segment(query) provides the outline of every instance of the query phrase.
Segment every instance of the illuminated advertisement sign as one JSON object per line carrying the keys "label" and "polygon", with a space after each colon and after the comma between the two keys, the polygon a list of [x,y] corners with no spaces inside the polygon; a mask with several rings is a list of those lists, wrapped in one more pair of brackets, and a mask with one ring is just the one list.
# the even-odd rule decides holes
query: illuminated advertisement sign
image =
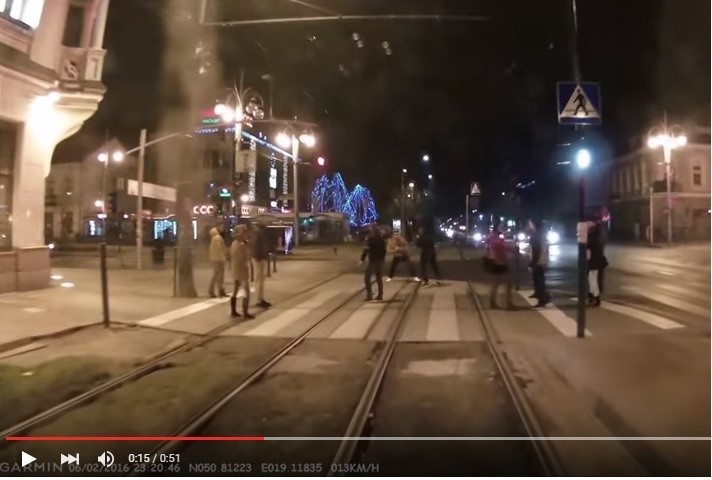
{"label": "illuminated advertisement sign", "polygon": [[215,206],[213,205],[197,205],[193,207],[193,214],[196,215],[214,215],[215,213]]}
{"label": "illuminated advertisement sign", "polygon": [[273,167],[270,168],[269,183],[269,187],[273,189],[277,189],[277,169]]}

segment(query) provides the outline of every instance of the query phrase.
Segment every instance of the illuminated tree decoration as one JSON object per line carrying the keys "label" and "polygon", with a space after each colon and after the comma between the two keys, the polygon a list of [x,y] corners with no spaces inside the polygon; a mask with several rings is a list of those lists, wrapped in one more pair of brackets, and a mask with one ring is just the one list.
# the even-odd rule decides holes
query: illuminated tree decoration
{"label": "illuminated tree decoration", "polygon": [[335,173],[331,182],[326,204],[326,211],[341,213],[345,211],[345,207],[349,194],[341,175],[337,172]]}
{"label": "illuminated tree decoration", "polygon": [[361,185],[356,185],[353,190],[349,195],[346,202],[344,211],[349,217],[351,224],[355,226],[361,226],[373,223],[378,219],[378,216],[375,205],[369,190]]}
{"label": "illuminated tree decoration", "polygon": [[315,213],[320,213],[327,212],[327,202],[329,197],[329,193],[332,183],[325,174],[317,179],[315,186],[311,194],[311,211]]}

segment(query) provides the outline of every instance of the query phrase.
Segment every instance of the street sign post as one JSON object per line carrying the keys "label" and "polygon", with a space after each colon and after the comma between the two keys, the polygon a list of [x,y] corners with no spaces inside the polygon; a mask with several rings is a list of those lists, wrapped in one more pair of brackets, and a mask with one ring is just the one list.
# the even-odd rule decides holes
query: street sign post
{"label": "street sign post", "polygon": [[465,214],[466,228],[465,233],[466,237],[465,240],[465,246],[469,242],[470,236],[470,208],[472,208],[471,201],[471,197],[475,197],[472,199],[476,207],[474,208],[479,208],[479,197],[481,193],[480,189],[477,182],[472,182],[470,188],[468,195],[466,195],[465,200]]}
{"label": "street sign post", "polygon": [[558,119],[560,124],[573,125],[598,125],[602,124],[600,84],[592,82],[559,82],[557,85],[557,105]]}

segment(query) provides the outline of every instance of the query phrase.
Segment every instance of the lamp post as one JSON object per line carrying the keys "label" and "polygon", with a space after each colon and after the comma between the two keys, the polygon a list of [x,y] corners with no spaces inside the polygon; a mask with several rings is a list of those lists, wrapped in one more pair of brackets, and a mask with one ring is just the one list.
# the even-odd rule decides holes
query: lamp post
{"label": "lamp post", "polygon": [[295,248],[299,245],[299,206],[298,197],[299,193],[298,186],[298,177],[299,147],[301,143],[310,148],[316,145],[316,140],[313,134],[305,132],[298,136],[283,131],[278,134],[276,138],[277,144],[284,148],[292,147],[293,173],[293,204],[294,226],[295,230],[293,235]]}
{"label": "lamp post", "polygon": [[[650,149],[662,147],[666,172],[666,192],[667,214],[667,242],[672,243],[673,238],[671,188],[671,158],[672,150],[687,145],[687,137],[682,133],[682,129],[678,126],[674,126],[670,127],[667,122],[667,117],[666,115],[664,121],[661,126],[650,129],[647,142]],[[652,210],[652,201],[651,203],[651,212]]]}
{"label": "lamp post", "polygon": [[401,220],[401,234],[403,238],[407,238],[407,233],[405,228],[406,222],[405,215],[406,217],[405,208],[405,177],[408,170],[405,168],[403,168],[401,174],[401,216],[400,214]]}
{"label": "lamp post", "polygon": [[240,190],[241,184],[241,175],[246,168],[238,168],[238,163],[243,122],[247,121],[264,119],[264,101],[258,92],[250,87],[244,88],[244,71],[240,71],[240,86],[234,88],[224,103],[218,103],[213,110],[226,123],[234,123],[234,154],[230,182],[233,192],[233,198],[238,199],[237,206],[237,218],[241,217],[242,206]]}
{"label": "lamp post", "polygon": [[585,149],[580,149],[576,155],[576,164],[580,172],[578,189],[579,203],[578,244],[578,291],[577,314],[577,337],[584,338],[585,334],[586,312],[586,307],[585,303],[587,295],[587,266],[586,251],[588,227],[586,222],[585,213],[585,178],[584,173],[591,163],[591,155],[589,151]]}
{"label": "lamp post", "polygon": [[122,161],[125,157],[125,152],[118,150],[111,152],[107,151],[99,154],[97,158],[99,162],[103,163],[102,188],[102,199],[101,203],[103,218],[104,239],[108,239],[106,227],[107,223],[106,221],[108,214],[107,202],[108,198],[107,192],[108,186],[108,178],[109,162],[112,161],[118,163]]}

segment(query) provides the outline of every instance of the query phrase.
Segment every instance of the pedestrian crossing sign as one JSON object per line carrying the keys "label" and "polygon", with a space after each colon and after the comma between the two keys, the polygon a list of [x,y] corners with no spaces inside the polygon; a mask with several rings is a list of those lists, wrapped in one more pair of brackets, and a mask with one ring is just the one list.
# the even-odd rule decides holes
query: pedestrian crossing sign
{"label": "pedestrian crossing sign", "polygon": [[481,192],[477,183],[478,182],[472,182],[470,190],[470,196],[480,195]]}
{"label": "pedestrian crossing sign", "polygon": [[559,82],[557,85],[557,97],[558,115],[559,123],[563,124],[580,125],[597,125],[602,123],[601,115],[600,88],[599,83],[585,82],[580,83],[572,82]]}

